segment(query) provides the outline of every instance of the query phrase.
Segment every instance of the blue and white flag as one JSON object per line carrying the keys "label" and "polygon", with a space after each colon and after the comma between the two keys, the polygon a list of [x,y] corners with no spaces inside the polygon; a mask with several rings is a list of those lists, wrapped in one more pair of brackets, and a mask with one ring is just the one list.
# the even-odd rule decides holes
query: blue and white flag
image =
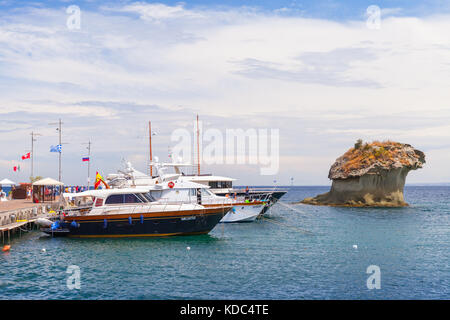
{"label": "blue and white flag", "polygon": [[59,145],[55,146],[52,145],[50,148],[50,152],[57,152],[61,153],[62,151],[62,147],[59,143]]}

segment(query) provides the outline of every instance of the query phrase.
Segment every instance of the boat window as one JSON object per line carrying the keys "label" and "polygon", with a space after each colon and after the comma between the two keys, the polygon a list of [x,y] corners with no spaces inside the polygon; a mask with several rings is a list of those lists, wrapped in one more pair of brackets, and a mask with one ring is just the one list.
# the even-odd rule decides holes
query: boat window
{"label": "boat window", "polygon": [[73,202],[75,206],[80,207],[85,207],[92,206],[93,202],[93,198],[90,196],[84,196],[82,197],[74,197],[74,198]]}
{"label": "boat window", "polygon": [[117,194],[115,195],[111,195],[106,199],[105,204],[119,204],[128,203],[126,204],[135,203],[139,203],[143,202],[142,200],[138,198],[135,194]]}
{"label": "boat window", "polygon": [[145,194],[138,193],[136,194],[135,194],[141,202],[148,202],[148,199],[143,195]]}
{"label": "boat window", "polygon": [[101,198],[96,198],[95,205],[97,207],[102,206],[103,204],[103,199]]}
{"label": "boat window", "polygon": [[139,198],[134,194],[126,194],[122,195],[124,196],[124,203],[140,203],[143,201],[139,200]]}
{"label": "boat window", "polygon": [[151,191],[148,193],[153,199],[157,200],[161,198],[163,193],[163,191]]}
{"label": "boat window", "polygon": [[207,184],[212,188],[231,188],[232,186],[232,182],[230,181],[211,181]]}
{"label": "boat window", "polygon": [[202,196],[210,196],[212,195],[210,191],[208,189],[202,188],[201,191]]}
{"label": "boat window", "polygon": [[197,192],[197,190],[195,189],[190,189],[190,196],[196,196]]}
{"label": "boat window", "polygon": [[152,202],[156,201],[156,200],[150,192],[146,193],[140,195],[144,197],[145,197],[148,202]]}
{"label": "boat window", "polygon": [[105,202],[105,204],[119,204],[123,203],[123,195],[121,194],[115,194],[117,195],[112,195],[107,198]]}
{"label": "boat window", "polygon": [[210,181],[209,184],[210,187],[213,188],[219,188],[218,184],[220,183],[216,181]]}

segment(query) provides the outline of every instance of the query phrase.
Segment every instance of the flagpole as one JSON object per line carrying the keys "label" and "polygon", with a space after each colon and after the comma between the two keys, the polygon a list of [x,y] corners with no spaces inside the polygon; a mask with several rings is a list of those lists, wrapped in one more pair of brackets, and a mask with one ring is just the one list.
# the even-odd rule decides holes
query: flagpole
{"label": "flagpole", "polygon": [[56,129],[59,133],[59,148],[57,148],[57,152],[59,152],[59,182],[61,182],[62,171],[61,169],[62,145],[62,140],[61,142],[62,134],[62,125],[63,123],[60,118],[58,122],[59,123],[49,123],[49,125],[53,125],[58,124],[58,128]]}
{"label": "flagpole", "polygon": [[88,151],[88,189],[89,191],[90,183],[90,161],[91,143],[90,139],[88,143],[84,143],[88,145],[87,147]]}
{"label": "flagpole", "polygon": [[[61,168],[61,163],[62,149],[61,149],[59,153],[59,182],[61,182],[61,177],[62,173]],[[61,131],[61,127],[62,123],[60,118],[59,121],[59,144],[62,148],[61,138],[62,133]]]}
{"label": "flagpole", "polygon": [[33,168],[34,152],[34,134],[32,130],[31,135],[31,173],[30,180],[32,180],[34,175],[33,174]]}
{"label": "flagpole", "polygon": [[151,121],[149,121],[149,148],[150,164],[150,177],[153,177],[152,170],[152,146],[151,135],[152,137],[151,128]]}
{"label": "flagpole", "polygon": [[89,191],[90,183],[90,161],[91,157],[90,156],[91,147],[91,143],[89,140],[88,149],[88,155],[89,159],[88,164],[88,189]]}
{"label": "flagpole", "polygon": [[36,141],[35,137],[38,136],[42,135],[38,133],[34,133],[32,130],[31,135],[31,178],[34,178],[34,160],[35,156],[34,151],[34,141]]}
{"label": "flagpole", "polygon": [[200,175],[200,157],[199,140],[199,118],[197,113],[197,158],[198,164],[197,162],[198,175]]}

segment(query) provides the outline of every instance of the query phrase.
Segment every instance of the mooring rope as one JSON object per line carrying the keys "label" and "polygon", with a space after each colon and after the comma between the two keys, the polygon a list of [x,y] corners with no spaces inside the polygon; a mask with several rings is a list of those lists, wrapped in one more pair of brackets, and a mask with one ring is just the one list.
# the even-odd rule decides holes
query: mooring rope
{"label": "mooring rope", "polygon": [[282,202],[278,201],[280,202],[277,203],[289,209],[305,215],[312,216],[312,214],[308,213],[305,212],[299,209]]}
{"label": "mooring rope", "polygon": [[269,222],[276,224],[292,229],[301,233],[310,235],[314,235],[314,233],[308,230],[297,227],[292,226],[278,221],[275,221],[271,219],[267,218],[263,216],[260,218],[263,219]]}

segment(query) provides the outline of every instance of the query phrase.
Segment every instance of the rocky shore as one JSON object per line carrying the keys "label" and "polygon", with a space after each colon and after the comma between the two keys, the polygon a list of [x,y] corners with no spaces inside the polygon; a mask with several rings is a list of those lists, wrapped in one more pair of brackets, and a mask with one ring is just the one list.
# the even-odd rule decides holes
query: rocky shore
{"label": "rocky shore", "polygon": [[354,147],[350,149],[343,155],[337,159],[330,169],[328,177],[332,180],[331,190],[327,193],[304,199],[301,203],[316,205],[345,206],[370,206],[393,207],[407,206],[403,193],[406,177],[409,171],[421,168],[425,162],[425,154],[409,145],[391,141],[364,143],[359,139]]}

